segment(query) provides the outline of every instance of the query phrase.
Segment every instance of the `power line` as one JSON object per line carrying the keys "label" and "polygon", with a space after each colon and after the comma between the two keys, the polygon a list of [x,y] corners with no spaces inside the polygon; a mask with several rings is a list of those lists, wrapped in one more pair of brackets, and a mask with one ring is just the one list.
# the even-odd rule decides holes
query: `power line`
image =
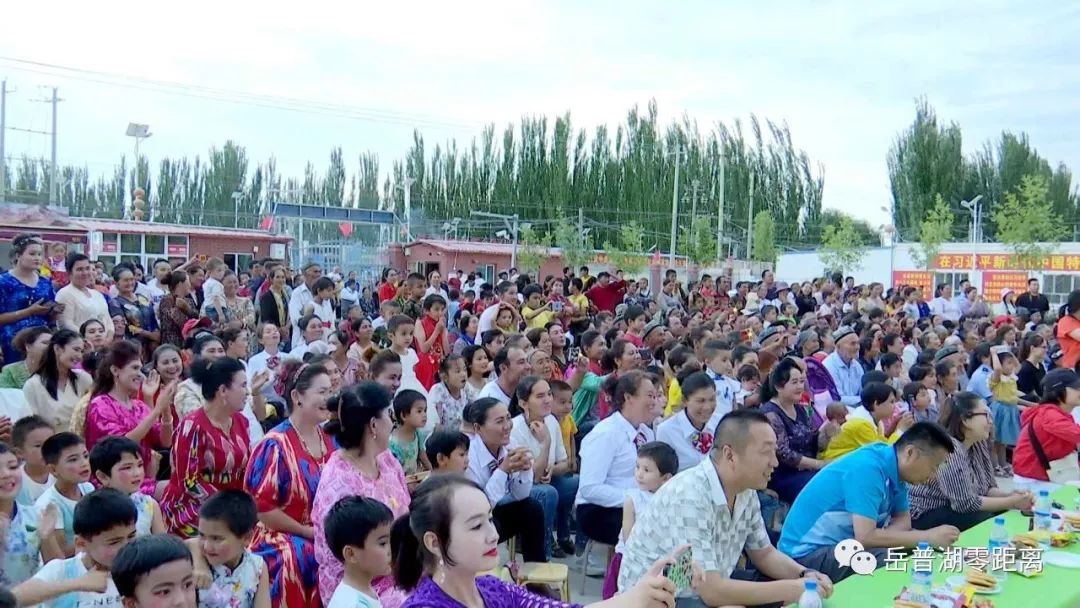
{"label": "power line", "polygon": [[485,127],[485,123],[373,108],[350,106],[282,96],[265,95],[233,90],[91,70],[10,57],[0,56],[0,62],[6,63],[11,69],[50,76],[59,76],[82,81],[160,93],[220,101],[309,114],[333,116],[355,120],[423,127],[466,129],[477,129]]}

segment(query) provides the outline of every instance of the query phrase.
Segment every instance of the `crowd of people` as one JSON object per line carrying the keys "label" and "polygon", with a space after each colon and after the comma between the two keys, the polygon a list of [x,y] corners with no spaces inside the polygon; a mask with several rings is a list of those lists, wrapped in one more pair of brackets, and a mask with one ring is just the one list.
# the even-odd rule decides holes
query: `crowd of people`
{"label": "crowd of people", "polygon": [[[1080,427],[1072,416],[1080,400],[1080,290],[1055,312],[1033,278],[1025,294],[1005,290],[991,306],[968,284],[938,286],[929,302],[915,286],[859,285],[839,274],[789,286],[766,271],[752,282],[705,275],[687,282],[670,269],[659,284],[583,267],[539,278],[511,269],[494,277],[465,272],[406,274],[387,268],[376,286],[310,262],[295,272],[281,260],[260,260],[247,269],[231,269],[218,259],[111,266],[23,233],[13,240],[10,270],[0,276],[0,386],[25,400],[0,420],[0,531],[5,536],[0,579],[21,606],[194,606],[280,607],[562,606],[549,588],[516,585],[514,568],[501,568],[498,546],[511,538],[526,563],[583,554],[590,541],[614,547],[610,561],[591,551],[580,567],[604,579],[604,606],[756,606],[795,603],[810,579],[825,596],[852,571],[832,556],[836,543],[854,537],[883,562],[889,547],[950,546],[967,529],[1007,509],[1030,509],[1036,484],[1080,479]],[[688,546],[695,562],[692,583],[678,588],[662,572]],[[997,481],[1009,475],[1017,490],[1003,491]]]}

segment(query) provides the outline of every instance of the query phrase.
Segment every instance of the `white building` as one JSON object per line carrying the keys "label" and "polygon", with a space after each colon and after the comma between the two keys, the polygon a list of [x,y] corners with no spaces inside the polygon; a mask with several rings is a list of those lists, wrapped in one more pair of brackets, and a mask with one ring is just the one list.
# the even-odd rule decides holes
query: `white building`
{"label": "white building", "polygon": [[[859,284],[879,282],[887,286],[916,285],[924,288],[927,300],[933,297],[933,289],[928,286],[946,283],[956,288],[965,278],[984,295],[987,302],[994,303],[1000,300],[1002,288],[1009,287],[1019,292],[1025,290],[1028,278],[1040,278],[1042,290],[1053,305],[1062,304],[1070,291],[1080,288],[1080,242],[1060,243],[1052,255],[1045,257],[1039,269],[1027,269],[1019,267],[1009,247],[998,243],[949,243],[943,245],[930,271],[917,266],[911,257],[912,244],[898,243],[890,247],[879,247],[867,249],[860,268],[848,273]],[[824,275],[825,267],[817,251],[782,253],[777,262],[775,273],[777,281],[798,282]]]}

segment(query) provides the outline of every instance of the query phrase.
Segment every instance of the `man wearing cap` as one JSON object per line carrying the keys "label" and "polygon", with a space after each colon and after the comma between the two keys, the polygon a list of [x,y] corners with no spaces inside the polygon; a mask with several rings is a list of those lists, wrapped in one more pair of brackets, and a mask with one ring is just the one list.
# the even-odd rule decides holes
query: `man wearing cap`
{"label": "man wearing cap", "polygon": [[664,326],[659,319],[652,319],[644,328],[642,336],[643,346],[653,351],[664,343],[665,339],[668,334],[665,330]]}
{"label": "man wearing cap", "polygon": [[[965,356],[961,347],[947,340],[945,346],[935,352],[934,359],[935,364],[946,362],[958,370],[957,374],[958,380],[958,387],[960,391],[966,391],[968,386],[969,378],[964,363]],[[950,341],[954,336],[950,336]]]}
{"label": "man wearing cap", "polygon": [[[302,268],[304,283],[292,291],[289,302],[288,312],[290,323],[296,324],[303,316],[303,311],[307,305],[313,303],[314,299],[313,287],[316,281],[322,277],[322,266],[314,262],[309,262]],[[296,348],[304,344],[303,331],[293,326],[292,337],[292,347]]]}
{"label": "man wearing cap", "polygon": [[1039,311],[1044,317],[1049,310],[1049,302],[1045,295],[1040,293],[1040,287],[1038,279],[1030,278],[1027,284],[1027,291],[1016,298],[1015,303],[1016,307],[1022,307],[1026,308],[1030,311]]}
{"label": "man wearing cap", "polygon": [[824,360],[823,364],[833,379],[840,396],[842,402],[851,407],[855,407],[861,405],[861,398],[862,378],[864,370],[858,360],[859,348],[859,337],[850,326],[842,326],[832,334],[835,345],[835,351]]}

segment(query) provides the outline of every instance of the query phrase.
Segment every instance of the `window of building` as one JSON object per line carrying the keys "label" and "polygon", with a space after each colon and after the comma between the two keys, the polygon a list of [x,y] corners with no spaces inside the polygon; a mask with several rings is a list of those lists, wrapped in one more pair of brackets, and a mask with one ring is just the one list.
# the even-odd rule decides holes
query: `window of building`
{"label": "window of building", "polygon": [[[935,283],[932,288],[936,291],[938,285],[945,284],[952,286],[954,294],[958,293],[961,283],[966,280],[970,280],[968,272],[937,272],[935,278]],[[935,296],[931,294],[926,299],[930,299]]]}
{"label": "window of building", "polygon": [[238,274],[249,270],[254,258],[252,254],[246,253],[225,253],[223,257],[224,263],[231,269]]}
{"label": "window of building", "polygon": [[1065,303],[1070,292],[1076,289],[1080,289],[1080,276],[1073,274],[1043,274],[1041,281],[1041,291],[1047,298],[1052,307],[1055,307]]}
{"label": "window of building", "polygon": [[133,234],[101,233],[101,251],[96,258],[105,263],[107,272],[119,262],[141,263],[145,270],[151,268],[155,259],[167,257],[176,264],[187,262],[188,236],[169,236],[149,234]]}

